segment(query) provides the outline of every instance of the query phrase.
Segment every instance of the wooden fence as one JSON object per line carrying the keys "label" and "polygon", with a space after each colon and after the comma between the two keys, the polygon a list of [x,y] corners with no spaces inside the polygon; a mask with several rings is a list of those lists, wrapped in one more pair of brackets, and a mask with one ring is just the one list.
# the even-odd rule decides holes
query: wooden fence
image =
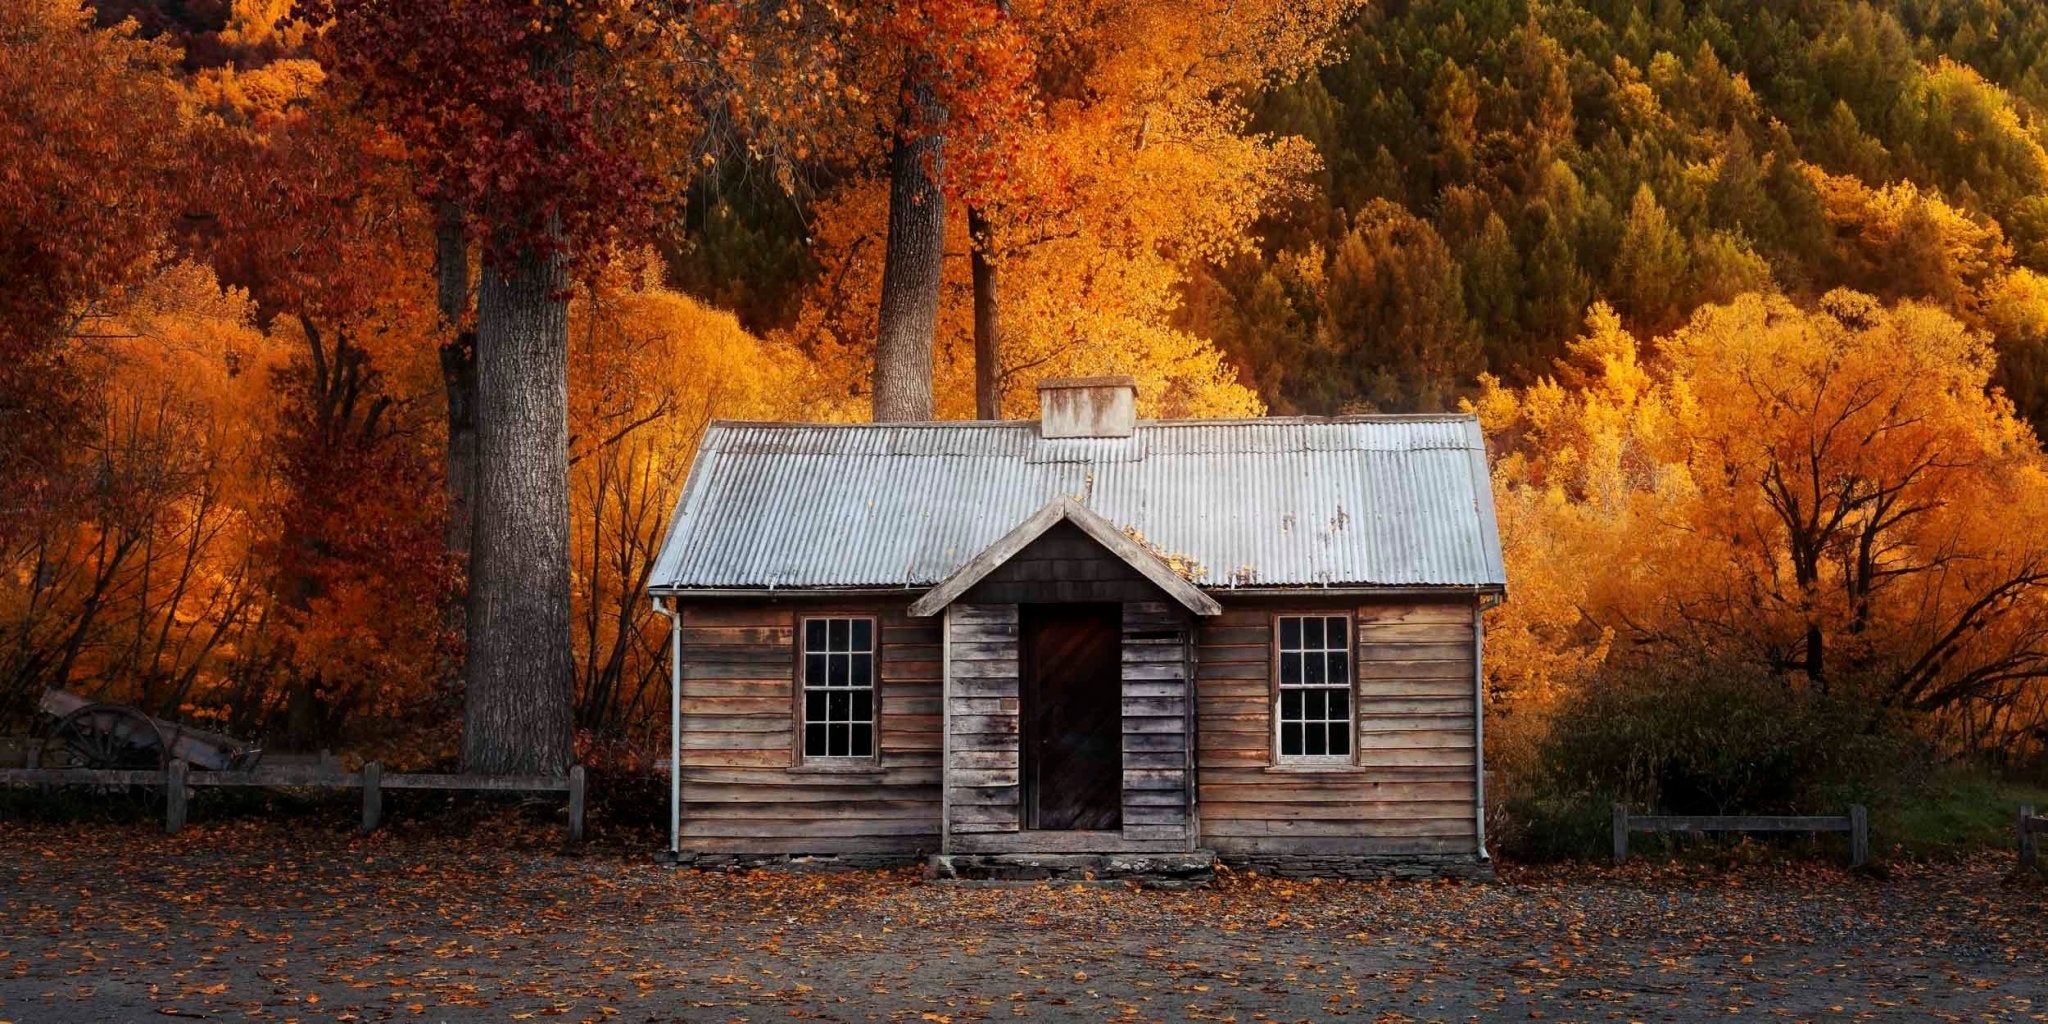
{"label": "wooden fence", "polygon": [[572,767],[567,776],[494,776],[422,773],[385,775],[379,763],[368,762],[360,773],[347,773],[319,767],[261,767],[246,771],[194,771],[184,761],[174,761],[168,770],[0,769],[0,784],[55,786],[142,786],[163,789],[165,797],[165,831],[176,835],[186,822],[190,790],[201,787],[361,789],[363,799],[361,827],[365,835],[382,825],[383,792],[396,789],[473,792],[538,793],[563,792],[567,794],[570,840],[580,842],[585,837],[586,773],[582,766]]}
{"label": "wooden fence", "polygon": [[2039,859],[2040,836],[2048,833],[2048,816],[2037,815],[2032,805],[2024,805],[2019,808],[2016,824],[2018,867],[2022,872],[2041,870]]}
{"label": "wooden fence", "polygon": [[1618,864],[1628,857],[1630,832],[1697,833],[1714,832],[1846,832],[1849,836],[1851,867],[1861,867],[1868,857],[1868,814],[1863,805],[1851,805],[1845,816],[1712,815],[1631,815],[1625,804],[1612,804],[1613,859]]}

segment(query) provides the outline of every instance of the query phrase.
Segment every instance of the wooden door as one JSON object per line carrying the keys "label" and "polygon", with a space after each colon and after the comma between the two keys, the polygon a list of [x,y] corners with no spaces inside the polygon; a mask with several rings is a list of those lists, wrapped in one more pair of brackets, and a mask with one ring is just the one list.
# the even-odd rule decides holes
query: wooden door
{"label": "wooden door", "polygon": [[1027,828],[1052,830],[1115,830],[1121,826],[1121,606],[1114,604],[1022,605],[1020,619],[1023,668],[1024,768]]}

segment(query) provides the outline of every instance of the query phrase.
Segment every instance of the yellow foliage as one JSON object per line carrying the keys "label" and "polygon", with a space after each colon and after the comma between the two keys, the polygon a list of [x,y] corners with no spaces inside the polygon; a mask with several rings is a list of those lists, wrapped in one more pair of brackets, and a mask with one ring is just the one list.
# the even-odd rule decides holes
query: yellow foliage
{"label": "yellow foliage", "polygon": [[1819,196],[1839,255],[1851,280],[1896,294],[1933,299],[1965,312],[1976,309],[1975,290],[2012,261],[2012,251],[1996,221],[1971,215],[1923,191],[1910,180],[1875,189],[1853,175],[1832,175],[1812,165],[1801,166]]}
{"label": "yellow foliage", "polygon": [[1988,383],[1995,364],[1986,338],[1934,307],[1836,291],[1808,310],[1784,297],[1753,295],[1703,309],[1647,356],[1604,307],[1596,307],[1555,378],[1512,390],[1489,378],[1472,404],[1496,446],[1494,475],[1514,597],[1491,626],[1490,678],[1503,712],[1540,711],[1560,692],[1579,684],[1617,642],[1674,657],[1703,653],[1740,657],[1806,685],[1862,686],[1884,701],[1934,712],[2009,698],[2030,686],[2023,669],[2048,655],[2048,539],[2030,524],[2031,510],[2048,500],[2048,465],[2037,442]]}
{"label": "yellow foliage", "polygon": [[92,446],[70,453],[86,486],[48,498],[19,544],[0,550],[0,633],[11,638],[0,676],[34,680],[39,673],[112,685],[107,697],[151,704],[227,686],[246,610],[260,586],[252,573],[258,522],[271,495],[268,454],[262,445],[271,417],[270,372],[283,363],[283,350],[254,326],[254,307],[245,293],[223,289],[203,266],[177,262],[160,268],[79,324],[70,355],[101,387],[91,407],[100,420]]}
{"label": "yellow foliage", "polygon": [[644,588],[702,432],[712,419],[786,419],[806,415],[801,396],[816,389],[805,380],[813,370],[793,349],[748,335],[731,314],[705,307],[687,296],[639,282],[615,265],[571,303],[570,411],[572,578],[580,711],[584,722],[640,725],[661,690],[649,684],[658,672],[665,622],[649,613]]}

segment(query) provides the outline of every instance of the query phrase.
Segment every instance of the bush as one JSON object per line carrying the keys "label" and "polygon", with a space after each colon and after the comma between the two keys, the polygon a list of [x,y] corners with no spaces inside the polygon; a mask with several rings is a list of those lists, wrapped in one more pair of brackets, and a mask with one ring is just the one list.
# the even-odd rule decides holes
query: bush
{"label": "bush", "polygon": [[1898,792],[1928,757],[1887,714],[1868,702],[1834,693],[1822,694],[1740,663],[1621,663],[1611,664],[1597,680],[1558,708],[1506,807],[1498,839],[1511,855],[1532,860],[1596,854],[1606,847],[1609,804],[1620,801],[1639,811],[1700,814],[1833,812],[1848,802],[1878,803],[1881,795]]}

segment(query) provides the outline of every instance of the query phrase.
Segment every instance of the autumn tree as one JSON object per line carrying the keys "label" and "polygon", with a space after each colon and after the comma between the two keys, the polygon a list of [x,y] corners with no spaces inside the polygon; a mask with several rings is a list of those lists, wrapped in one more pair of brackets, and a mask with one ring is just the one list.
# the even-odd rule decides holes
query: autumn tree
{"label": "autumn tree", "polygon": [[[1024,37],[1015,30],[1006,0],[902,0],[881,12],[876,55],[885,80],[896,78],[900,100],[887,162],[889,201],[874,350],[873,417],[876,421],[930,419],[933,413],[932,372],[945,250],[947,193],[969,187],[988,188],[1002,180],[993,168],[1016,148],[1011,133],[1020,131],[1032,105],[1026,87],[1032,67]],[[982,344],[992,358],[996,314],[989,232],[984,222],[974,234],[977,257],[976,313]],[[954,168],[949,178],[947,164],[949,134]],[[985,215],[975,207],[971,215],[979,221]]]}
{"label": "autumn tree", "polygon": [[617,126],[631,110],[635,123],[669,108],[651,99],[655,81],[635,82],[623,60],[640,35],[628,23],[622,36],[604,5],[519,2],[391,4],[378,0],[338,0],[315,9],[326,22],[326,61],[357,90],[363,107],[405,141],[424,197],[462,211],[486,248],[476,313],[475,372],[476,469],[468,582],[464,763],[475,771],[560,773],[570,758],[571,674],[567,472],[567,262],[578,252],[601,251],[617,233],[646,228],[670,183],[649,159],[654,142],[625,136]]}
{"label": "autumn tree", "polygon": [[599,737],[637,736],[665,718],[668,621],[650,611],[644,592],[701,433],[712,418],[818,419],[824,411],[801,406],[802,378],[809,368],[797,351],[750,336],[731,315],[664,288],[637,286],[630,269],[614,262],[571,301],[570,448],[575,630],[577,656],[576,718],[579,728]]}
{"label": "autumn tree", "polygon": [[[468,571],[464,763],[481,772],[560,772],[570,756],[571,670],[568,522],[567,305],[573,266],[592,267],[651,238],[703,158],[716,160],[708,141],[737,135],[758,153],[808,152],[818,134],[789,125],[846,97],[833,76],[852,15],[827,4],[668,7],[598,0],[499,0],[400,4],[387,0],[328,0],[312,9],[325,24],[324,56],[372,116],[404,143],[420,193],[444,213],[457,210],[484,255],[475,313],[475,469]],[[443,319],[454,319],[453,301],[443,298]]]}
{"label": "autumn tree", "polygon": [[1705,652],[1739,656],[1790,685],[1853,693],[1940,718],[2013,702],[2048,678],[2048,545],[2015,519],[2043,498],[2048,466],[2038,442],[1988,384],[1993,364],[1987,339],[1938,309],[1837,290],[1807,308],[1780,297],[1752,296],[1704,309],[1686,326],[1658,340],[1652,361],[1609,311],[1599,307],[1555,377],[1517,391],[1492,382],[1475,405],[1497,444],[1496,485],[1511,532],[1511,574],[1559,598],[1513,614],[1499,634],[1560,656],[1612,640],[1675,658]]}
{"label": "autumn tree", "polygon": [[76,337],[95,333],[94,321],[117,289],[145,269],[179,200],[180,140],[185,126],[179,88],[167,74],[174,55],[168,48],[138,39],[128,27],[99,31],[77,0],[23,0],[0,7],[0,280],[0,402],[0,488],[16,496],[0,514],[0,541],[12,530],[24,496],[52,500],[64,444],[77,439],[77,429],[94,420],[86,383],[66,351]]}

